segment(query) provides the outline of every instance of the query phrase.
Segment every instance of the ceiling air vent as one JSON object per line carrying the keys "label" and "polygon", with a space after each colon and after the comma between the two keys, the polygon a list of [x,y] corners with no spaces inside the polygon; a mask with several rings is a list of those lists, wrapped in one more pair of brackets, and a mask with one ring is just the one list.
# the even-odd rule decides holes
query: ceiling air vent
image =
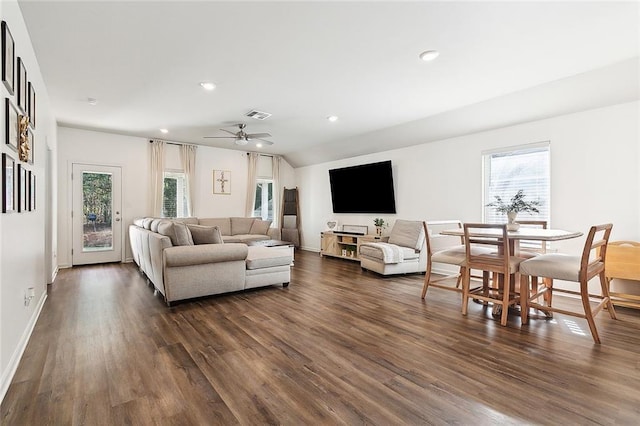
{"label": "ceiling air vent", "polygon": [[248,117],[253,118],[259,120],[264,120],[271,116],[272,114],[255,110],[251,110],[245,115]]}

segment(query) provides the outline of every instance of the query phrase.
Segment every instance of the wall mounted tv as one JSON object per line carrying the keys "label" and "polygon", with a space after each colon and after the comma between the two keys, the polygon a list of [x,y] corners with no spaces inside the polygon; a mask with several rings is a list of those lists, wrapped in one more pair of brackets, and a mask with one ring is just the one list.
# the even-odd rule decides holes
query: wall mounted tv
{"label": "wall mounted tv", "polygon": [[374,163],[329,170],[330,184],[333,209],[333,213],[396,213],[392,167],[391,160]]}

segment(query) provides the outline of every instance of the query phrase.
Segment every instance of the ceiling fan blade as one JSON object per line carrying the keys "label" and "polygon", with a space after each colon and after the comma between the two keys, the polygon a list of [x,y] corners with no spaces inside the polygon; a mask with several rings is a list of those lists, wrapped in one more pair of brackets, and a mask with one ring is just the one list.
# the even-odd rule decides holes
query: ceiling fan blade
{"label": "ceiling fan blade", "polygon": [[268,133],[255,133],[253,134],[248,134],[246,135],[248,139],[258,139],[267,137],[271,137],[272,136]]}
{"label": "ceiling fan blade", "polygon": [[271,141],[269,141],[264,139],[256,138],[258,140],[262,142],[258,142],[263,144],[266,145],[272,145],[275,143]]}
{"label": "ceiling fan blade", "polygon": [[234,132],[224,129],[218,129],[220,130],[230,134],[236,136],[236,133],[238,132]]}

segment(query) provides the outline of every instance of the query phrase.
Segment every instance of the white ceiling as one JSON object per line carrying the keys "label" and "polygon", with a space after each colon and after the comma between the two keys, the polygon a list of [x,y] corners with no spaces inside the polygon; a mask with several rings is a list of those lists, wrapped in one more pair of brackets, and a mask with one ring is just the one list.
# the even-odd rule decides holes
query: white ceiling
{"label": "white ceiling", "polygon": [[[19,0],[56,118],[59,125],[234,149],[258,150],[234,145],[233,139],[207,139],[203,136],[225,136],[219,128],[230,128],[235,123],[246,122],[248,133],[269,132],[275,144],[259,151],[283,155],[294,167],[400,147],[511,124],[639,98],[638,77],[640,6],[638,2],[300,2],[244,2],[184,1],[72,2]],[[426,49],[439,49],[441,56],[429,64],[417,58]],[[243,116],[254,108],[274,115],[262,122]],[[218,88],[208,93],[199,86],[200,81],[213,81]],[[340,116],[336,123],[326,121],[328,115]],[[87,98],[97,98],[97,106],[88,105]],[[168,128],[170,132],[162,136],[158,128]]]}

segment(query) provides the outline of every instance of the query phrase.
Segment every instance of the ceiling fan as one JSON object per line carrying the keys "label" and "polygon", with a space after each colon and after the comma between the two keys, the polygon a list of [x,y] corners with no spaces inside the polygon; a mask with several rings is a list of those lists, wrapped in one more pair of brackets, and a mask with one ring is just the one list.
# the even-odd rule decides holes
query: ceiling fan
{"label": "ceiling fan", "polygon": [[203,138],[234,138],[237,145],[246,145],[250,141],[255,140],[262,141],[257,143],[259,144],[262,143],[268,145],[273,145],[273,142],[263,139],[264,138],[272,136],[268,133],[257,133],[249,134],[245,132],[246,124],[244,123],[240,123],[236,125],[239,129],[239,132],[234,132],[224,129],[219,129],[233,136],[206,136]]}

